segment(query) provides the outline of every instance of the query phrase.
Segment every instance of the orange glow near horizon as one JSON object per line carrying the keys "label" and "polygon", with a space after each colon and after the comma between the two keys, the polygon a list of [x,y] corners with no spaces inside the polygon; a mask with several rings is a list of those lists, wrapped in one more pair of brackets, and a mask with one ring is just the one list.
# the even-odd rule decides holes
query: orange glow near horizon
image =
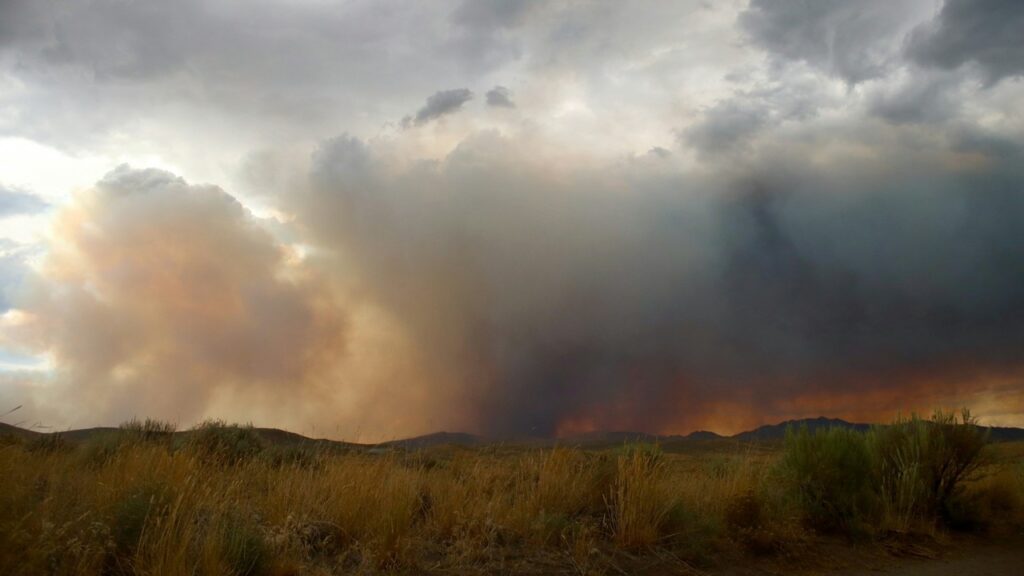
{"label": "orange glow near horizon", "polygon": [[821,417],[835,418],[858,423],[884,423],[914,414],[927,418],[936,410],[957,410],[968,407],[981,424],[991,426],[1024,427],[1024,391],[1018,373],[1004,376],[952,383],[940,380],[923,379],[901,388],[879,388],[839,393],[825,391],[805,393],[788,399],[778,399],[760,404],[749,398],[734,401],[716,400],[701,402],[698,412],[687,414],[681,422],[668,424],[652,429],[634,429],[594,415],[575,415],[559,421],[555,436],[561,438],[594,432],[611,431],[630,431],[672,435],[684,435],[697,431],[709,431],[726,436],[790,420]]}

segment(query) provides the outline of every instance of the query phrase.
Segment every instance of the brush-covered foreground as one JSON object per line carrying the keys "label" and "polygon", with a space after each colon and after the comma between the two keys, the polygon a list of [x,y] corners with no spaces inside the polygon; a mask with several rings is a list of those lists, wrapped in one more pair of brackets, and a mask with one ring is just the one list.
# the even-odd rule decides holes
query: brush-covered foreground
{"label": "brush-covered foreground", "polygon": [[6,438],[0,446],[0,574],[262,575],[365,573],[687,573],[766,558],[781,565],[799,565],[822,538],[849,538],[866,545],[906,534],[942,535],[950,530],[1019,534],[1024,522],[1024,443],[989,445],[969,417],[939,413],[930,422],[914,419],[866,432],[792,430],[784,445],[719,443],[676,454],[651,445],[629,445],[607,450],[532,449],[498,446],[468,449],[450,447],[414,452],[346,451],[268,446],[248,428],[207,422],[183,439],[167,424],[131,422],[119,431],[76,445],[51,434],[29,441]]}

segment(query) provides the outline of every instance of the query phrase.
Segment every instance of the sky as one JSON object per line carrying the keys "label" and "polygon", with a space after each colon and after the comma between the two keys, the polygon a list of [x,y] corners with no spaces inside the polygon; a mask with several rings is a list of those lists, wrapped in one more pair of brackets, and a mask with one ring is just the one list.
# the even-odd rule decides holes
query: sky
{"label": "sky", "polygon": [[458,1],[0,0],[0,412],[7,423],[48,430],[114,424],[133,417],[163,418],[184,427],[212,417],[361,442],[447,430],[496,436],[565,436],[595,430],[731,433],[786,419],[821,415],[880,422],[903,413],[969,405],[984,424],[1024,426],[1024,20],[1019,0],[906,0]]}

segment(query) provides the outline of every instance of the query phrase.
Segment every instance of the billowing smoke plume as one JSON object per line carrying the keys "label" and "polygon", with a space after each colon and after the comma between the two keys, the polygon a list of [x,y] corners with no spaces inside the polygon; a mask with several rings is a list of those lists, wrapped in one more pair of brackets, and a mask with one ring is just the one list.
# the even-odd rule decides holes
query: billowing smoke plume
{"label": "billowing smoke plume", "polygon": [[1021,372],[1020,347],[1024,340],[1024,269],[1018,261],[1024,242],[1018,156],[1002,158],[935,145],[929,152],[828,158],[812,165],[813,146],[789,142],[785,157],[766,151],[737,170],[717,169],[715,177],[676,171],[650,156],[602,167],[556,162],[528,144],[486,133],[465,140],[442,161],[400,167],[358,140],[343,137],[324,144],[315,157],[309,190],[294,206],[313,243],[334,250],[360,278],[365,292],[396,318],[443,371],[431,377],[457,389],[482,431],[493,433],[554,433],[578,427],[684,429],[707,421],[717,405],[749,406],[748,410],[829,409],[833,397],[887,395],[880,410],[923,406],[987,388]]}
{"label": "billowing smoke plume", "polygon": [[[289,257],[235,200],[217,188],[190,186],[175,176],[156,170],[133,171],[124,166],[112,172],[60,216],[50,254],[39,276],[27,289],[10,328],[20,346],[51,353],[71,405],[71,422],[86,422],[143,415],[193,419],[215,403],[276,403],[282,408],[315,402],[319,383],[345,347],[345,315],[316,277],[289,263]],[[289,399],[293,387],[312,397]]]}

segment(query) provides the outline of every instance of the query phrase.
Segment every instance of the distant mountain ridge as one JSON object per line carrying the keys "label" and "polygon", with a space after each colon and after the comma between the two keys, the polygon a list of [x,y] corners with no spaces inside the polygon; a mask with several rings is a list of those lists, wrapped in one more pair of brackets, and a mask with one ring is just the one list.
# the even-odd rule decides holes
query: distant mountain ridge
{"label": "distant mountain ridge", "polygon": [[805,427],[812,432],[817,430],[831,428],[842,428],[860,431],[868,431],[872,425],[860,423],[852,423],[841,419],[821,417],[804,419],[788,420],[777,424],[763,425],[753,430],[739,433],[731,437],[740,440],[774,440],[783,439],[788,428],[794,428]]}
{"label": "distant mountain ridge", "polygon": [[726,437],[714,432],[710,431],[702,430],[692,432],[684,437],[687,439],[694,440],[713,440],[726,438]]}
{"label": "distant mountain ridge", "polygon": [[[817,417],[812,418],[788,420],[775,424],[762,425],[754,429],[727,436],[704,430],[693,432],[687,435],[663,435],[626,431],[593,431],[556,439],[546,439],[546,443],[586,446],[621,444],[631,442],[660,442],[658,443],[733,441],[751,442],[762,441],[779,441],[784,439],[787,429],[805,427],[812,431],[830,428],[844,428],[863,432],[871,429],[872,424],[850,422],[835,418]],[[385,443],[391,447],[419,448],[446,444],[468,446],[495,443],[521,444],[539,442],[537,438],[525,439],[508,438],[502,439],[492,439],[470,434],[437,433]],[[988,429],[991,440],[995,442],[1024,440],[1024,428],[1004,427],[981,427]]]}
{"label": "distant mountain ridge", "polygon": [[[522,437],[492,438],[463,432],[440,432],[372,444],[363,444],[324,439],[314,439],[293,432],[272,428],[255,428],[256,432],[270,445],[310,445],[337,448],[386,448],[419,449],[445,445],[469,447],[490,444],[500,444],[542,446],[547,445],[604,446],[634,442],[656,442],[666,444],[681,442],[706,443],[725,441],[757,442],[783,440],[788,428],[806,427],[812,431],[830,428],[843,428],[861,431],[868,431],[874,425],[849,422],[841,419],[819,417],[784,421],[776,424],[763,425],[754,429],[729,436],[720,435],[714,432],[701,430],[685,435],[664,435],[627,431],[593,431],[560,438]],[[101,427],[51,432],[26,429],[0,422],[0,436],[13,436],[25,440],[48,434],[60,434],[71,441],[83,441],[95,435],[114,432],[117,428]],[[998,442],[1024,440],[1024,428],[1008,427],[981,427],[989,430],[990,440]],[[175,434],[186,435],[190,432],[186,430]]]}

